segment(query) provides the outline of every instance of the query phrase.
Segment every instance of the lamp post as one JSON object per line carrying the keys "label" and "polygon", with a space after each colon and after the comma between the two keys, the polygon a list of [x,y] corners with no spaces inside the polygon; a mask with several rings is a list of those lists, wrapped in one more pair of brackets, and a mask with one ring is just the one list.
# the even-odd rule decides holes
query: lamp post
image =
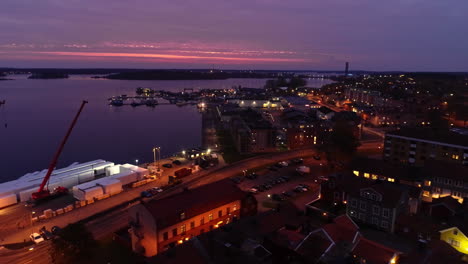
{"label": "lamp post", "polygon": [[[154,162],[155,164],[157,159],[157,161],[157,171],[160,171],[160,147],[154,147],[153,150],[154,158]],[[156,160],[156,151],[158,152],[157,158]]]}
{"label": "lamp post", "polygon": [[138,164],[139,160],[137,158],[135,161],[137,166],[138,166]]}

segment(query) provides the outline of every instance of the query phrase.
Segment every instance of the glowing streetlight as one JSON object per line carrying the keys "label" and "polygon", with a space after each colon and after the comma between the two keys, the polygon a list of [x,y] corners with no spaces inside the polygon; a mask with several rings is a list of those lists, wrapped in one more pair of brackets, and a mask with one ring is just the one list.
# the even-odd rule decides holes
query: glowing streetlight
{"label": "glowing streetlight", "polygon": [[137,166],[138,164],[139,160],[137,159],[135,160],[136,164]]}
{"label": "glowing streetlight", "polygon": [[[154,147],[153,149],[154,159],[154,163],[156,163],[156,160],[158,161],[157,166],[157,171],[160,171],[160,147]],[[156,158],[156,151],[158,154],[157,159]]]}

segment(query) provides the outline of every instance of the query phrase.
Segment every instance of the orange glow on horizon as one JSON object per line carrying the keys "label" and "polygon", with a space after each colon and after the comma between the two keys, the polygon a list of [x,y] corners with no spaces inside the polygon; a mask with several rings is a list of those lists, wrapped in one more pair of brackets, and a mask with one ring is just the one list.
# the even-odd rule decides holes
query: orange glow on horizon
{"label": "orange glow on horizon", "polygon": [[66,52],[59,51],[55,52],[30,52],[33,54],[55,55],[60,56],[92,57],[116,57],[139,58],[151,58],[160,59],[179,60],[196,59],[215,60],[236,61],[259,62],[303,62],[307,61],[303,59],[283,58],[256,58],[234,57],[207,56],[183,55],[162,54],[140,53],[124,53],[102,52]]}

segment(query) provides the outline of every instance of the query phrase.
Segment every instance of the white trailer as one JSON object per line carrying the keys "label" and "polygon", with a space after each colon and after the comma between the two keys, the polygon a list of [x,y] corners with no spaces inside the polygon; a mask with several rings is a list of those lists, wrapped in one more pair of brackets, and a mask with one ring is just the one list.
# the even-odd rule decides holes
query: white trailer
{"label": "white trailer", "polygon": [[0,197],[0,208],[2,208],[6,207],[10,205],[16,204],[18,202],[16,194],[8,194],[10,195],[5,195]]}

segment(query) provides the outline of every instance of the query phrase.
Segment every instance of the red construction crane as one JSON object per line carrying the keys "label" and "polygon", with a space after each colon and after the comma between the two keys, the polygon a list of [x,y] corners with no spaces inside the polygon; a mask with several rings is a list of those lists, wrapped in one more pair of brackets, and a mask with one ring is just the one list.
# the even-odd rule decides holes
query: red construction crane
{"label": "red construction crane", "polygon": [[51,197],[51,196],[56,195],[64,194],[68,192],[68,188],[60,186],[56,188],[52,194],[46,186],[54,169],[56,166],[59,157],[78,119],[87,101],[83,101],[65,136],[62,141],[53,158],[49,166],[47,173],[44,178],[37,192],[32,193],[31,197],[33,201],[36,201]]}

